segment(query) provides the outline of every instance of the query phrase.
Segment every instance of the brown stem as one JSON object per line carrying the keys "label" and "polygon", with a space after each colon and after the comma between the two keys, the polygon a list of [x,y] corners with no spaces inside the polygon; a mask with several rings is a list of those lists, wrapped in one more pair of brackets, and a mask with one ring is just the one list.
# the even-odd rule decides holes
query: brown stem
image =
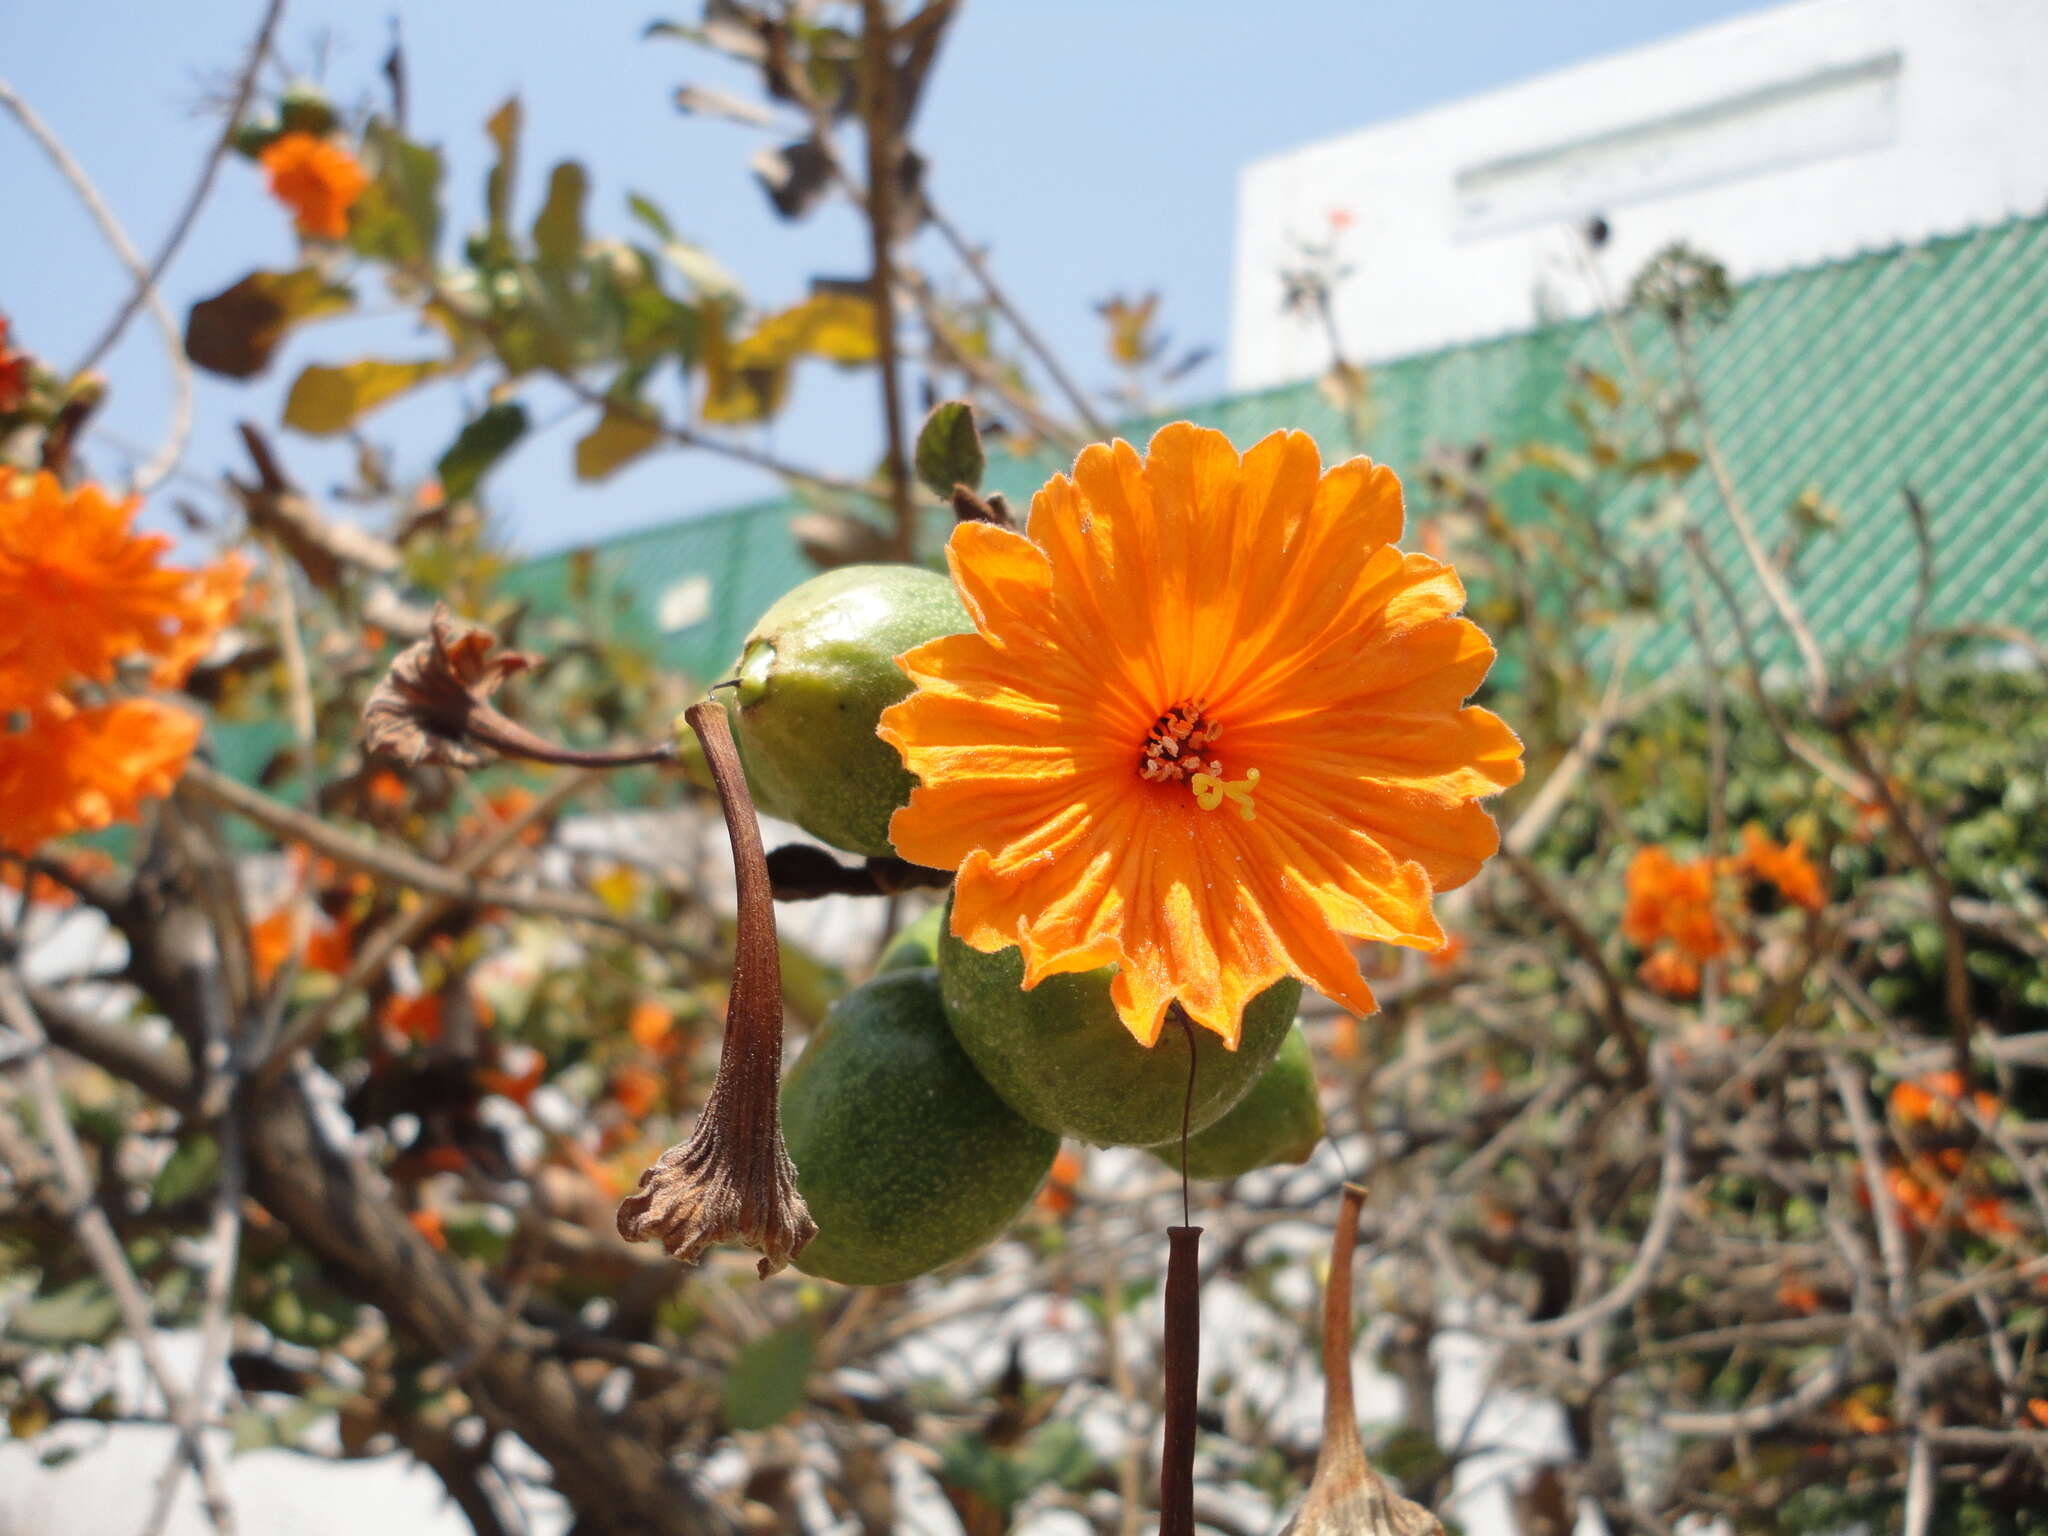
{"label": "brown stem", "polygon": [[551,765],[596,769],[619,768],[672,761],[676,753],[671,741],[614,749],[575,749],[552,742],[488,705],[475,708],[469,715],[465,734],[469,740],[489,747],[503,755]]}
{"label": "brown stem", "polygon": [[1164,1437],[1161,1472],[1159,1536],[1194,1536],[1193,1476],[1200,1341],[1199,1292],[1199,1247],[1202,1228],[1178,1225],[1167,1229],[1170,1247],[1164,1299]]}
{"label": "brown stem", "polygon": [[843,865],[827,851],[810,844],[785,844],[767,854],[766,865],[775,901],[802,901],[833,895],[877,896],[917,889],[943,889],[952,882],[953,874],[891,857],[870,857],[858,866]]}
{"label": "brown stem", "polygon": [[891,28],[887,0],[863,0],[864,94],[867,171],[866,205],[873,263],[871,288],[875,317],[880,379],[887,437],[886,468],[894,520],[897,557],[906,560],[914,555],[915,514],[901,405],[896,328],[894,255],[896,183],[901,164],[900,141],[893,106],[893,69],[889,47]]}

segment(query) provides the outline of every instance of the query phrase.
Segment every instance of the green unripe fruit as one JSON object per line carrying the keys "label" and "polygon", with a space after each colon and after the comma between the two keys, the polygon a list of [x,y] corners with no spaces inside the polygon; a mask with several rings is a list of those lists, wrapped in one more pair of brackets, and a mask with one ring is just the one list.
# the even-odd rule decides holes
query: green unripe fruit
{"label": "green unripe fruit", "polygon": [[994,1090],[1023,1118],[1057,1134],[1104,1145],[1151,1146],[1181,1137],[1184,1105],[1191,1135],[1217,1122],[1243,1098],[1277,1053],[1294,1018],[1302,987],[1287,977],[1252,999],[1245,1009],[1239,1048],[1232,1052],[1208,1029],[1194,1028],[1194,1094],[1188,1098],[1189,1032],[1169,1024],[1151,1048],[1140,1045],[1119,1019],[1109,996],[1114,967],[1048,977],[1029,991],[1022,990],[1023,957],[1015,947],[983,955],[952,935],[949,921],[940,943],[939,977],[948,1020],[964,1051]]}
{"label": "green unripe fruit", "polygon": [[834,847],[869,856],[889,856],[888,825],[893,812],[907,802],[914,782],[893,748],[875,734],[881,712],[911,692],[910,681],[895,664],[896,655],[940,636],[967,631],[972,625],[948,578],[917,566],[889,565],[841,567],[801,584],[768,608],[749,635],[737,664],[738,687],[725,693],[751,788],[763,810],[788,819]]}
{"label": "green unripe fruit", "polygon": [[[1305,1162],[1323,1137],[1324,1123],[1316,1089],[1313,1059],[1304,1034],[1298,1025],[1290,1030],[1277,1055],[1235,1108],[1201,1133],[1189,1137],[1185,1167],[1190,1178],[1227,1179],[1273,1164]],[[1178,1142],[1147,1148],[1149,1153],[1177,1171],[1182,1165]]]}
{"label": "green unripe fruit", "polygon": [[897,932],[876,960],[876,974],[902,969],[936,966],[945,908],[933,908]]}
{"label": "green unripe fruit", "polygon": [[1001,1233],[1033,1196],[1051,1167],[1059,1138],[1021,1119],[982,1081],[947,1027],[934,970],[925,967],[882,975],[839,999],[808,1043],[782,1088],[781,1111],[785,1139],[798,1171],[797,1186],[820,1230],[794,1262],[805,1273],[847,1284],[879,1285],[905,1281],[974,1253]]}

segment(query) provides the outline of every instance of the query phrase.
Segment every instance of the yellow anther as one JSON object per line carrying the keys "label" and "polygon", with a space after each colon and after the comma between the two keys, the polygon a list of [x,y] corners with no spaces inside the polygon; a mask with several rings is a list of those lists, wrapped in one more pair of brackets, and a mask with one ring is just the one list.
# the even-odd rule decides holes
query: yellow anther
{"label": "yellow anther", "polygon": [[1199,806],[1205,810],[1214,810],[1227,799],[1247,822],[1255,818],[1252,796],[1260,777],[1259,769],[1251,768],[1243,779],[1226,781],[1206,772],[1199,772],[1191,776],[1189,783]]}

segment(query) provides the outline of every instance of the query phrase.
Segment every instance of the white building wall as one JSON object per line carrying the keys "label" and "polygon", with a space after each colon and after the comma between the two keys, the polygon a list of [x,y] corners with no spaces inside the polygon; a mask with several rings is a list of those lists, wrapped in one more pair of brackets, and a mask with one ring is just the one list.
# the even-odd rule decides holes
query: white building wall
{"label": "white building wall", "polygon": [[1619,282],[1670,240],[1687,239],[1725,262],[1738,280],[2048,211],[2048,0],[1802,0],[1253,163],[1240,174],[1229,373],[1232,390],[1256,389],[1316,374],[1330,359],[1320,325],[1281,313],[1281,269],[1299,263],[1298,240],[1328,238],[1333,210],[1350,215],[1338,249],[1353,271],[1336,289],[1336,315],[1347,352],[1370,362],[1529,327],[1549,317],[1585,313],[1595,303],[1577,231],[1597,212],[1612,228],[1601,265]]}

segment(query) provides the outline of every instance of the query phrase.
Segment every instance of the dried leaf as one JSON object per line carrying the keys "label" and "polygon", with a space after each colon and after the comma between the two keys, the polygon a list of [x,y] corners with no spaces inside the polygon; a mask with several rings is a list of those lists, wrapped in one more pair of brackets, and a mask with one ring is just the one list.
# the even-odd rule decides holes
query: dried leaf
{"label": "dried leaf", "polygon": [[194,364],[211,372],[234,378],[249,378],[264,370],[292,325],[352,308],[354,294],[346,287],[330,283],[318,268],[308,267],[289,272],[253,271],[219,294],[194,304],[189,314],[185,338],[185,352]]}

